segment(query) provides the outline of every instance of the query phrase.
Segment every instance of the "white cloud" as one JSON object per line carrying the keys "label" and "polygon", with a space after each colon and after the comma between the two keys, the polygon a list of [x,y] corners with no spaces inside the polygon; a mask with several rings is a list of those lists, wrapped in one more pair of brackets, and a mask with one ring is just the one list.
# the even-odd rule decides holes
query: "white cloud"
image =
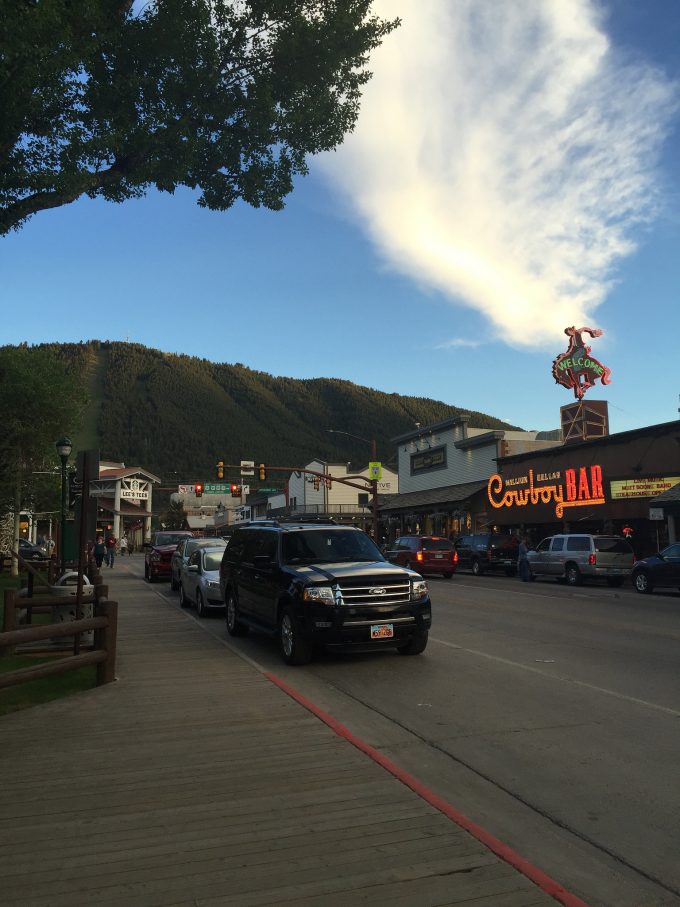
{"label": "white cloud", "polygon": [[435,349],[466,348],[477,348],[482,345],[483,341],[463,338],[453,338],[436,345]]}
{"label": "white cloud", "polygon": [[616,264],[635,249],[634,229],[654,215],[657,198],[656,159],[675,106],[676,88],[655,69],[624,62],[610,45],[591,0],[377,0],[375,10],[385,17],[401,16],[402,25],[371,58],[372,80],[366,88],[359,123],[340,151],[321,158],[321,165],[343,192],[386,261],[396,270],[485,314],[496,334],[517,345],[535,345],[561,338],[565,325],[590,323],[610,288]]}

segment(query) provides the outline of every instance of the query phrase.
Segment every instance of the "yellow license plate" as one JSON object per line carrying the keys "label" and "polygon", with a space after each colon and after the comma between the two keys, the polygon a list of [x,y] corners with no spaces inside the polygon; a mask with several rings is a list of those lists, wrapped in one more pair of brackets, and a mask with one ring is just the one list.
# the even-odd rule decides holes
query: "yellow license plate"
{"label": "yellow license plate", "polygon": [[383,624],[379,625],[371,625],[370,632],[371,630],[371,639],[393,638],[394,632],[393,624]]}

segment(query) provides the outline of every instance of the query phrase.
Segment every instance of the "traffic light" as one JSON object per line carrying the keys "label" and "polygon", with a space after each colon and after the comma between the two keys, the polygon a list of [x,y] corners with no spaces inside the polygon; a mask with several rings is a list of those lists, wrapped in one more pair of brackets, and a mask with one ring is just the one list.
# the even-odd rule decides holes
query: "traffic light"
{"label": "traffic light", "polygon": [[259,466],[259,481],[261,482],[265,482],[266,480],[266,467],[264,463],[260,463]]}
{"label": "traffic light", "polygon": [[230,484],[231,497],[241,497],[241,485],[234,483]]}
{"label": "traffic light", "polygon": [[320,488],[320,477],[318,476],[314,476],[313,480],[313,484],[314,490],[318,491]]}
{"label": "traffic light", "polygon": [[194,488],[194,492],[196,497],[198,498],[202,497],[203,493],[203,484],[201,483],[195,483]]}
{"label": "traffic light", "polygon": [[224,462],[221,460],[216,463],[216,474],[218,480],[223,480],[224,476]]}

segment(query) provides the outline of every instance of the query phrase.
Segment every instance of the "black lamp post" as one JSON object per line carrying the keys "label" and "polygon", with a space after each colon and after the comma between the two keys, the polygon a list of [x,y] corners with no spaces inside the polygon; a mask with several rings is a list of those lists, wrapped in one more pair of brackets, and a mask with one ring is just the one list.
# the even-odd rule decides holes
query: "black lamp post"
{"label": "black lamp post", "polygon": [[[380,545],[378,518],[378,507],[377,486],[378,484],[376,479],[370,480],[372,496],[373,537],[376,545]],[[375,438],[370,440],[353,434],[346,431],[327,429],[328,433],[342,434],[362,442],[370,445],[371,449],[371,457],[373,461],[377,461],[377,446]]]}
{"label": "black lamp post", "polygon": [[61,574],[65,574],[65,542],[67,501],[66,478],[66,466],[72,450],[72,442],[67,436],[63,436],[55,445],[61,461],[61,504],[60,513],[61,517],[59,550],[60,558]]}

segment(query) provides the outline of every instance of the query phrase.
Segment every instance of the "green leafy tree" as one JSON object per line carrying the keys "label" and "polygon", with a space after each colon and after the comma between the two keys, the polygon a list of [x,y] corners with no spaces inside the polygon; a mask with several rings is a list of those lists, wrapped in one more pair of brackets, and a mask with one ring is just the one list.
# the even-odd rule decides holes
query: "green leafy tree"
{"label": "green leafy tree", "polygon": [[361,89],[370,76],[366,68],[369,54],[397,24],[371,15],[371,0],[166,0],[151,2],[135,13],[132,0],[3,0],[3,30],[0,34],[0,93],[4,100],[0,125],[0,234],[16,228],[35,212],[67,204],[84,195],[119,202],[142,195],[152,186],[171,193],[180,185],[199,190],[198,205],[224,211],[241,199],[253,206],[280,209],[296,175],[307,172],[306,155],[335,148],[357,120]]}
{"label": "green leafy tree", "polygon": [[161,523],[165,529],[176,530],[181,530],[185,528],[187,514],[181,501],[171,501],[168,508],[161,517]]}
{"label": "green leafy tree", "polygon": [[77,430],[85,401],[80,381],[52,351],[21,347],[0,347],[0,426],[0,510],[13,513],[13,550],[18,551],[19,517],[23,509],[58,509],[60,479],[55,467],[59,464],[54,444],[65,432],[71,433]]}

